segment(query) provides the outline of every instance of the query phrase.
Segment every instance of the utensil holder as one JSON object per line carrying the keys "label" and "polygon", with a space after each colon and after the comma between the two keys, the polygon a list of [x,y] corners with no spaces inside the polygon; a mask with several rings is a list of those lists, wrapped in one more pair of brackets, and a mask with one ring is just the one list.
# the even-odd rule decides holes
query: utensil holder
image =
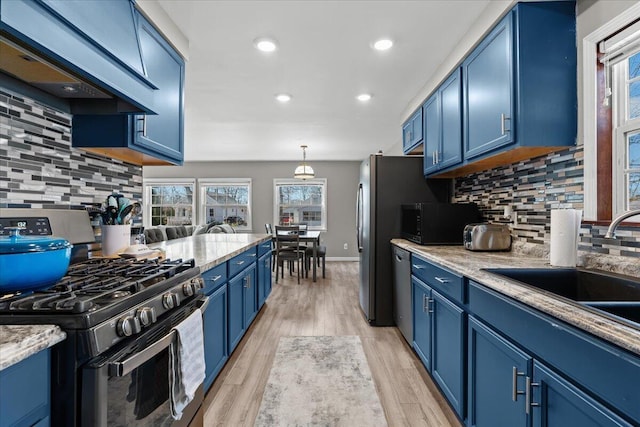
{"label": "utensil holder", "polygon": [[102,256],[109,256],[114,255],[130,246],[131,224],[126,224],[122,225],[101,225],[102,239]]}

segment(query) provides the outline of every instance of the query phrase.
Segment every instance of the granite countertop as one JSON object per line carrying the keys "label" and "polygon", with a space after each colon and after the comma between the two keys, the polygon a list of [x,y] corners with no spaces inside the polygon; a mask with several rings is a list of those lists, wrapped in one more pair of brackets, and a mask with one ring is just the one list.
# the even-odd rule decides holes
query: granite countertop
{"label": "granite countertop", "polygon": [[[162,250],[167,258],[181,258],[185,260],[193,258],[202,272],[224,262],[251,247],[271,239],[271,235],[263,234],[231,234],[217,233],[215,234],[205,234],[156,243],[147,245],[151,248]],[[58,326],[50,325],[0,325],[0,371],[20,361],[65,339],[66,335]]]}
{"label": "granite countertop", "polygon": [[66,333],[61,330],[58,326],[52,325],[0,325],[0,371],[13,365],[29,357],[62,341],[66,338]]}
{"label": "granite countertop", "polygon": [[615,321],[570,301],[519,283],[515,281],[497,276],[482,270],[484,268],[550,268],[548,258],[542,258],[537,254],[529,255],[520,251],[504,252],[473,252],[466,250],[461,246],[421,246],[402,239],[393,239],[391,243],[419,255],[444,267],[467,277],[518,301],[555,317],[640,356],[640,330]]}
{"label": "granite countertop", "polygon": [[194,258],[196,266],[200,267],[202,273],[224,262],[241,253],[250,247],[258,245],[263,242],[271,240],[271,236],[267,234],[249,234],[237,233],[233,234],[219,233],[204,234],[149,244],[148,246],[153,249],[158,249],[164,252],[165,256],[170,259],[181,258],[185,260]]}

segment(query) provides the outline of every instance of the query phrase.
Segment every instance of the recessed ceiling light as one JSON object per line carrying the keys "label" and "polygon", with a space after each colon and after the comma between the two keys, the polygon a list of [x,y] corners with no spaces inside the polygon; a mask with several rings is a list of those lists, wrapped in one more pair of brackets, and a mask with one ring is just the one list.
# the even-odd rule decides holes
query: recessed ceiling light
{"label": "recessed ceiling light", "polygon": [[272,52],[276,50],[277,48],[277,44],[275,40],[270,38],[266,38],[262,37],[264,38],[258,38],[254,40],[254,46],[259,50],[263,52]]}
{"label": "recessed ceiling light", "polygon": [[374,49],[381,51],[384,51],[390,49],[393,45],[393,41],[389,39],[381,39],[376,41],[373,45]]}
{"label": "recessed ceiling light", "polygon": [[276,100],[282,103],[285,103],[290,101],[291,100],[291,96],[287,94],[279,94],[277,95],[276,96]]}
{"label": "recessed ceiling light", "polygon": [[372,95],[370,94],[365,93],[361,94],[356,97],[359,101],[364,102],[365,102],[369,101],[372,97]]}

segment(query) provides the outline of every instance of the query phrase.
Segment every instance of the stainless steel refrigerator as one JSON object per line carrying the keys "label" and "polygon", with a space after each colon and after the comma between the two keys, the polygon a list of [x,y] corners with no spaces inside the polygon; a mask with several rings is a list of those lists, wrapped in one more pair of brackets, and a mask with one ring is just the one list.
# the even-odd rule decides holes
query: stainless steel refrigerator
{"label": "stainless steel refrigerator", "polygon": [[378,155],[370,155],[361,165],[356,207],[357,242],[360,256],[360,286],[359,295],[360,305],[370,325],[381,326],[394,326],[393,313],[393,299],[392,283],[393,279],[391,239],[400,237],[401,225],[401,207],[402,203],[427,202],[449,202],[451,183],[449,179],[437,180],[433,179],[425,180],[423,173],[423,158],[419,156],[394,157]]}

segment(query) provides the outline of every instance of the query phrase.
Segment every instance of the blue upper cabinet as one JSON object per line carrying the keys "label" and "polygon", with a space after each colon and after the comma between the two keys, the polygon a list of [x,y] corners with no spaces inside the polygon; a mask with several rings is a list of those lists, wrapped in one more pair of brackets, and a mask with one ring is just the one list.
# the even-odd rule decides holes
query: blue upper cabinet
{"label": "blue upper cabinet", "polygon": [[136,164],[144,165],[183,164],[184,114],[183,99],[185,62],[145,18],[137,14],[139,40],[144,66],[148,77],[158,88],[154,93],[151,104],[156,115],[75,115],[73,119],[72,138],[73,146]]}
{"label": "blue upper cabinet", "polygon": [[515,93],[514,88],[514,73],[512,24],[513,17],[511,14],[503,19],[463,63],[463,67],[465,79],[465,158],[469,159],[501,146],[514,142],[514,133],[509,126],[513,117]]}
{"label": "blue upper cabinet", "polygon": [[[551,2],[520,3],[488,34],[463,62],[464,155],[466,166],[462,172],[467,173],[540,155],[576,144],[577,126],[576,39],[575,2]],[[482,159],[475,167],[473,162]]]}
{"label": "blue upper cabinet", "polygon": [[404,154],[422,154],[423,128],[422,129],[423,122],[422,109],[418,109],[405,123],[403,126],[403,150]]}
{"label": "blue upper cabinet", "polygon": [[458,164],[462,161],[462,141],[461,128],[462,124],[461,97],[461,89],[460,68],[454,71],[426,102],[422,107],[424,122],[423,128],[424,136],[424,174],[428,175],[439,170]]}
{"label": "blue upper cabinet", "polygon": [[[137,33],[134,3],[130,0],[115,0],[109,1],[34,0],[30,1],[0,1],[0,33],[7,35],[25,49],[65,69],[114,96],[116,98],[99,99],[100,103],[92,104],[94,110],[110,105],[113,112],[133,113],[142,111],[151,113],[155,112],[152,104],[156,87],[145,74]],[[75,114],[73,103],[69,110]]]}

